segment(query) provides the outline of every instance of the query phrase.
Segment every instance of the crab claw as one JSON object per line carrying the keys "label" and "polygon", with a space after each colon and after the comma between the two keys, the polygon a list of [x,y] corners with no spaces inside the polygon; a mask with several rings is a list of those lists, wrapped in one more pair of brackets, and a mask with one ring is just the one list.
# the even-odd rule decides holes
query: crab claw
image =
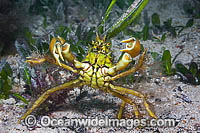
{"label": "crab claw", "polygon": [[57,47],[57,49],[59,56],[60,57],[63,62],[64,60],[64,59],[61,52],[62,52],[62,48],[60,44],[58,44]]}
{"label": "crab claw", "polygon": [[61,64],[59,58],[60,57],[63,62],[64,60],[64,59],[61,52],[62,52],[62,47],[63,43],[62,45],[63,41],[61,40],[59,39],[61,38],[58,38],[60,42],[56,42],[56,38],[54,37],[53,37],[50,44],[50,50],[56,60],[61,67]]}
{"label": "crab claw", "polygon": [[139,40],[137,40],[133,37],[131,38],[130,38],[126,40],[120,41],[123,43],[129,43],[126,45],[126,49],[119,50],[125,52],[131,55],[132,58],[137,56],[138,54],[139,56],[140,50],[140,45]]}
{"label": "crab claw", "polygon": [[65,40],[61,37],[59,36],[57,37],[58,39],[61,43],[62,44],[66,43],[65,42]]}

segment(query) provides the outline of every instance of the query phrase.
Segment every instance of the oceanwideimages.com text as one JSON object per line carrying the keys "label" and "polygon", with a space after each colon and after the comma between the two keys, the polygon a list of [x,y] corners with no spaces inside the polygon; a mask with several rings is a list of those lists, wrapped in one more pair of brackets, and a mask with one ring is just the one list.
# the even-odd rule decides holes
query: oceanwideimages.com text
{"label": "oceanwideimages.com text", "polygon": [[55,119],[57,118],[51,118],[48,116],[42,116],[40,120],[38,121],[37,122],[36,117],[32,115],[30,115],[26,117],[25,122],[26,126],[31,127],[35,126],[39,121],[40,126],[47,127],[51,126],[54,127],[67,127],[71,126],[78,127],[84,126],[82,127],[126,127],[129,129],[131,129],[135,127],[171,127],[175,126],[175,120],[173,119],[153,119],[149,120],[145,119],[111,119],[107,117],[103,118],[72,118],[61,118]]}

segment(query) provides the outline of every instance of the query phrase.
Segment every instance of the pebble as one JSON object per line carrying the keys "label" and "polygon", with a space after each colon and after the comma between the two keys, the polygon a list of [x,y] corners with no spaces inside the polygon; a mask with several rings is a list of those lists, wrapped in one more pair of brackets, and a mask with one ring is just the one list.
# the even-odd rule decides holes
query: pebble
{"label": "pebble", "polygon": [[177,90],[181,92],[183,91],[180,86],[178,86]]}
{"label": "pebble", "polygon": [[15,106],[20,106],[25,104],[23,102],[19,102],[15,104],[17,105]]}
{"label": "pebble", "polygon": [[16,130],[20,130],[24,128],[23,127],[21,124],[17,124],[16,126]]}
{"label": "pebble", "polygon": [[8,98],[10,99],[3,100],[4,105],[5,104],[12,105],[16,103],[16,100],[13,98]]}
{"label": "pebble", "polygon": [[160,78],[156,78],[154,82],[157,84],[161,83],[160,82]]}
{"label": "pebble", "polygon": [[161,97],[160,101],[161,100],[163,102],[168,102],[170,100],[166,97]]}
{"label": "pebble", "polygon": [[14,82],[17,83],[19,83],[19,79],[18,78],[14,78]]}

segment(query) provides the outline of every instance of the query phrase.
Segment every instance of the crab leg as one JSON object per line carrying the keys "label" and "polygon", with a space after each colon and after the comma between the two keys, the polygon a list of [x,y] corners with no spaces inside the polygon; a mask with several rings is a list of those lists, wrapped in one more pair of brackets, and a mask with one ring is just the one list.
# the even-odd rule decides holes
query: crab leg
{"label": "crab leg", "polygon": [[108,94],[109,93],[121,99],[122,101],[123,99],[122,106],[121,104],[120,109],[118,115],[118,119],[121,119],[123,110],[126,103],[127,103],[133,106],[136,119],[137,118],[139,118],[139,111],[135,103],[131,100],[125,96],[119,93],[112,90],[108,90]]}
{"label": "crab leg", "polygon": [[121,119],[124,107],[125,107],[126,102],[124,101],[122,101],[122,103],[120,107],[120,109],[118,115],[118,119]]}
{"label": "crab leg", "polygon": [[58,86],[48,90],[41,95],[35,102],[29,110],[19,119],[18,124],[22,121],[21,120],[25,119],[28,115],[32,113],[33,109],[34,110],[41,104],[53,93],[57,91],[62,90],[68,88],[80,87],[80,86],[84,85],[83,82],[82,82],[78,79],[71,81]]}
{"label": "crab leg", "polygon": [[113,76],[111,80],[115,80],[121,77],[123,77],[131,74],[139,70],[142,66],[143,60],[144,62],[144,57],[147,51],[147,49],[145,49],[145,50],[141,56],[140,57],[138,62],[135,67],[132,68],[126,71],[114,76],[114,78]]}
{"label": "crab leg", "polygon": [[75,69],[69,66],[62,63],[59,64],[59,63],[54,60],[56,59],[53,59],[53,58],[49,56],[44,56],[46,57],[37,58],[27,57],[28,60],[26,60],[26,63],[28,63],[32,65],[35,65],[40,64],[46,61],[52,64],[58,65],[63,68],[71,71],[74,73],[78,73],[79,72]]}
{"label": "crab leg", "polygon": [[118,86],[113,86],[115,85],[110,84],[110,87],[115,91],[120,92],[120,94],[130,94],[134,96],[136,96],[143,99],[143,102],[146,109],[150,116],[156,119],[157,119],[156,115],[151,111],[149,106],[148,103],[147,103],[144,95],[136,91],[129,89]]}

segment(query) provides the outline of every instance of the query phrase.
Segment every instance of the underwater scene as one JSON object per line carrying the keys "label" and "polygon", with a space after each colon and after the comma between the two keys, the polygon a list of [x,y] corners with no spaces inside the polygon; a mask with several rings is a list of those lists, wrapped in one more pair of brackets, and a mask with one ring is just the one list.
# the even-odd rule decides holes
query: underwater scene
{"label": "underwater scene", "polygon": [[107,132],[111,133],[118,132],[136,132],[147,133],[160,132],[165,133],[200,132],[200,10],[200,0],[25,0],[0,0],[0,128],[0,133],[69,133],[89,133],[98,132],[102,133]]}

